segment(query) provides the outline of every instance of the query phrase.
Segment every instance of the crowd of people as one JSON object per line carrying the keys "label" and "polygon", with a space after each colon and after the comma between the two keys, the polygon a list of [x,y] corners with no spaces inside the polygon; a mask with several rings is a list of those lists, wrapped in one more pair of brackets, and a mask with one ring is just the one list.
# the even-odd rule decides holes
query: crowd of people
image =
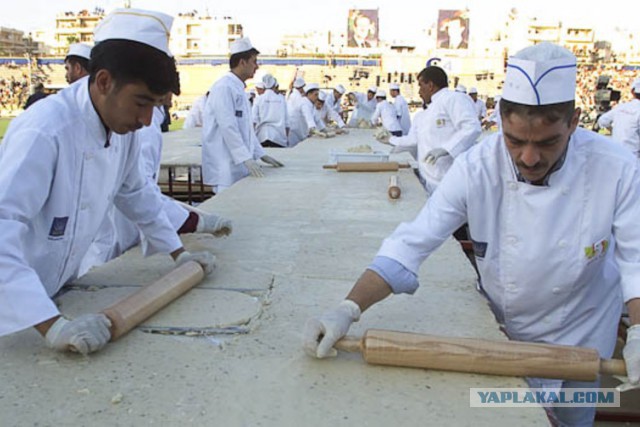
{"label": "crowd of people", "polygon": [[[202,180],[218,194],[243,179],[263,178],[265,165],[278,169],[286,166],[268,153],[303,143],[310,138],[327,138],[348,132],[347,128],[379,128],[372,136],[395,152],[409,151],[417,161],[416,174],[427,196],[427,202],[414,221],[401,224],[382,244],[381,249],[341,303],[319,315],[311,316],[303,329],[304,348],[311,357],[324,358],[336,354],[335,345],[368,308],[392,294],[414,293],[419,286],[419,266],[452,235],[457,241],[477,274],[476,290],[485,297],[509,339],[594,348],[605,358],[611,358],[623,309],[628,325],[623,353],[630,385],[640,385],[640,279],[634,276],[640,272],[640,173],[638,169],[640,80],[622,70],[612,82],[633,99],[614,106],[601,125],[615,128],[612,139],[579,127],[581,95],[604,70],[579,70],[573,53],[549,42],[526,48],[509,59],[503,90],[493,112],[488,111],[476,88],[449,87],[449,75],[439,66],[428,66],[419,72],[416,83],[424,108],[411,117],[399,86],[369,87],[365,93],[348,92],[341,83],[326,91],[297,75],[283,95],[275,78],[267,72],[258,83],[255,95],[246,90],[246,82],[256,76],[260,53],[247,36],[230,43],[229,69],[193,107],[192,126],[202,125]],[[0,337],[34,326],[52,349],[86,354],[100,350],[111,339],[111,320],[102,313],[91,313],[71,319],[64,316],[51,298],[70,280],[140,242],[146,254],[167,253],[179,264],[193,261],[211,273],[217,258],[208,251],[190,253],[183,248],[179,235],[196,231],[224,237],[232,232],[231,220],[182,205],[161,195],[156,182],[162,147],[161,125],[172,94],[180,95],[179,75],[167,44],[172,17],[158,12],[119,8],[95,30],[95,47],[73,47],[64,61],[70,86],[55,96],[45,98],[16,118],[0,149]],[[546,408],[553,425],[592,425],[596,407],[558,407]],[[599,388],[599,381],[584,382],[528,378],[531,388]],[[499,130],[480,140],[482,125],[495,122]],[[350,117],[344,116],[343,98],[354,104]],[[635,122],[636,146],[616,135],[633,136]]]}

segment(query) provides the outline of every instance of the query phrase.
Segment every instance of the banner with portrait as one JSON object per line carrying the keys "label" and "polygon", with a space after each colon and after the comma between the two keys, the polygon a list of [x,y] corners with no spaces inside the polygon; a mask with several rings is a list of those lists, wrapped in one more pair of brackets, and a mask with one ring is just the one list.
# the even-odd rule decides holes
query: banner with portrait
{"label": "banner with portrait", "polygon": [[347,36],[348,38],[347,47],[362,48],[373,48],[378,47],[379,27],[378,9],[349,9]]}
{"label": "banner with portrait", "polygon": [[439,10],[437,33],[437,48],[444,49],[467,49],[469,46],[469,12],[466,10]]}

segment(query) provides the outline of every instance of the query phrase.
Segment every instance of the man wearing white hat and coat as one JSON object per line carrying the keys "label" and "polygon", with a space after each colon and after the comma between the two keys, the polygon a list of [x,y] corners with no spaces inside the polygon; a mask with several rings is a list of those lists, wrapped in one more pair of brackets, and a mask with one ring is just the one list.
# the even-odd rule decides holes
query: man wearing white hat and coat
{"label": "man wearing white hat and coat", "polygon": [[375,96],[377,89],[376,85],[368,88],[366,95],[365,93],[353,92],[347,94],[355,105],[350,118],[347,126],[356,128],[363,122],[369,124],[375,110],[377,103]]}
{"label": "man wearing white hat and coat", "polygon": [[110,321],[104,314],[86,314],[71,320],[62,316],[52,298],[64,284],[75,278],[82,259],[110,207],[114,204],[142,229],[149,242],[149,253],[170,253],[177,263],[193,260],[201,263],[208,273],[213,269],[215,259],[209,252],[187,253],[162,208],[162,201],[140,170],[140,142],[135,131],[150,124],[154,107],[179,86],[175,62],[168,49],[168,39],[172,18],[161,13],[134,9],[116,9],[104,18],[95,30],[89,76],[37,104],[12,122],[0,148],[0,307],[0,337],[34,326],[49,346],[58,351],[74,350],[86,354],[101,349],[110,339]]}
{"label": "man wearing white hat and coat", "polygon": [[344,122],[342,119],[342,115],[343,111],[341,103],[342,97],[346,91],[345,87],[341,84],[339,84],[333,88],[333,89],[327,96],[325,101],[325,105],[329,108],[333,110],[340,116],[340,120],[343,125],[338,127],[344,127]]}
{"label": "man wearing white hat and coat", "polygon": [[215,194],[224,190],[246,176],[261,177],[265,175],[257,161],[260,160],[274,167],[282,167],[282,163],[265,154],[255,134],[252,117],[251,106],[245,93],[245,81],[253,77],[258,68],[257,59],[259,52],[253,47],[248,37],[236,39],[230,46],[230,72],[219,79],[211,88],[205,107],[202,146],[202,170],[204,183],[212,186]]}
{"label": "man wearing white hat and coat", "polygon": [[486,104],[483,100],[478,98],[478,92],[476,87],[470,87],[468,93],[472,101],[473,101],[477,116],[481,123],[487,115],[487,111]]}
{"label": "man wearing white hat and coat", "polygon": [[371,122],[374,127],[380,124],[393,136],[399,137],[403,134],[402,129],[398,120],[396,110],[386,99],[386,92],[379,88],[375,95],[377,103],[376,108],[372,117]]}
{"label": "man wearing white hat and coat", "polygon": [[[621,147],[607,143],[604,137],[578,127],[580,109],[575,109],[576,59],[567,49],[548,43],[541,43],[518,52],[508,63],[501,108],[503,129],[458,157],[443,181],[413,222],[401,224],[384,242],[373,262],[338,307],[308,321],[305,330],[305,350],[319,358],[334,355],[333,346],[359,318],[362,311],[393,293],[412,293],[418,288],[418,270],[423,261],[443,243],[453,230],[468,220],[482,281],[482,291],[509,337],[514,340],[596,348],[602,358],[610,358],[614,349],[623,300],[627,305],[631,325],[623,352],[629,379],[632,384],[640,383],[640,228],[636,225],[640,212],[640,177],[637,159]],[[596,407],[554,407],[547,412],[555,425],[592,425]],[[531,386],[552,390],[561,387],[597,387],[598,383],[555,380],[530,379]]]}
{"label": "man wearing white hat and coat", "polygon": [[287,98],[287,108],[289,113],[291,113],[295,107],[297,103],[304,97],[305,93],[304,88],[306,83],[303,77],[297,76],[291,83],[291,88]]}
{"label": "man wearing white hat and coat", "polygon": [[295,104],[290,114],[290,119],[289,146],[292,147],[312,135],[317,134],[320,136],[326,136],[322,131],[325,126],[316,119],[315,110],[315,104],[319,95],[319,85],[316,83],[308,83],[304,88],[305,95]]}
{"label": "man wearing white hat and coat", "polygon": [[393,99],[393,105],[395,109],[398,120],[402,129],[402,135],[406,135],[409,133],[411,126],[411,119],[407,101],[405,99],[400,93],[400,86],[396,83],[389,84],[390,94]]}
{"label": "man wearing white hat and coat", "polygon": [[634,97],[631,101],[619,104],[611,110],[601,115],[598,120],[598,125],[602,128],[613,128],[611,137],[617,143],[621,144],[631,151],[636,157],[640,157],[640,78],[636,78],[632,84],[631,90]]}
{"label": "man wearing white hat and coat", "polygon": [[74,43],[69,46],[69,49],[64,61],[65,75],[65,79],[69,85],[70,84],[89,74],[89,63],[91,50],[91,46],[83,43]]}
{"label": "man wearing white hat and coat", "polygon": [[288,143],[288,135],[290,127],[286,101],[283,97],[274,91],[276,80],[271,74],[265,74],[262,79],[262,83],[265,87],[265,91],[254,103],[252,111],[253,115],[253,120],[255,124],[257,137],[263,147],[287,147]]}

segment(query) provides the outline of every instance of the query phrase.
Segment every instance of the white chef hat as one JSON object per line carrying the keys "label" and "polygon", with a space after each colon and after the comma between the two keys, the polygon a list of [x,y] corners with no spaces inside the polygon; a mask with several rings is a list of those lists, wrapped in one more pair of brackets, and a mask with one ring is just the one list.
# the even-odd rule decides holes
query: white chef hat
{"label": "white chef hat", "polygon": [[384,90],[380,89],[379,88],[376,92],[375,97],[378,98],[378,97],[382,98],[386,98],[386,92]]}
{"label": "white chef hat", "polygon": [[168,56],[172,56],[168,47],[170,32],[173,21],[173,17],[159,12],[139,9],[127,8],[120,8],[113,11],[109,14],[98,24],[94,30],[94,41],[97,43],[107,40],[119,39],[130,40],[146,44],[166,53]]}
{"label": "white chef hat", "polygon": [[265,83],[264,85],[263,81],[260,81],[256,82],[254,86],[256,87],[254,88],[261,89],[265,89]]}
{"label": "white chef hat", "polygon": [[306,83],[305,81],[302,77],[298,77],[296,78],[295,79],[293,85],[296,88],[300,88],[304,87]]}
{"label": "white chef hat", "polygon": [[341,94],[344,94],[346,91],[345,87],[341,84],[338,84],[334,89]]}
{"label": "white chef hat", "polygon": [[465,86],[461,84],[458,84],[455,89],[456,92],[465,93],[467,93],[467,90]]}
{"label": "white chef hat", "polygon": [[399,92],[400,88],[399,84],[395,83],[391,83],[389,86],[389,89],[392,90],[398,90]]}
{"label": "white chef hat", "polygon": [[377,88],[376,86],[372,86],[368,88],[368,92],[371,92],[375,94],[377,92]]}
{"label": "white chef hat", "polygon": [[326,93],[322,91],[319,91],[318,98],[319,101],[324,102],[325,102],[326,98]]}
{"label": "white chef hat", "polygon": [[548,42],[544,42],[539,44],[523,49],[508,60],[507,68],[503,90],[503,99],[525,105],[548,105],[575,100],[576,80],[576,57],[568,50],[560,46]]}
{"label": "white chef hat", "polygon": [[258,53],[260,53],[253,46],[249,38],[247,37],[242,37],[235,40],[229,45],[230,49],[230,53],[231,55],[235,54],[249,51],[253,49]]}
{"label": "white chef hat", "polygon": [[72,56],[76,56],[84,58],[90,61],[90,55],[92,47],[87,44],[83,43],[74,43],[69,46],[68,54],[67,52],[67,57]]}
{"label": "white chef hat", "polygon": [[476,87],[470,87],[468,91],[468,94],[477,94],[478,92]]}
{"label": "white chef hat", "polygon": [[640,78],[636,78],[632,84],[632,91],[636,94],[640,94]]}
{"label": "white chef hat", "polygon": [[261,82],[264,88],[269,89],[273,88],[276,84],[276,79],[270,74],[265,74],[262,78],[262,82]]}
{"label": "white chef hat", "polygon": [[309,83],[304,86],[304,92],[307,93],[310,91],[315,90],[319,90],[319,85],[316,83]]}

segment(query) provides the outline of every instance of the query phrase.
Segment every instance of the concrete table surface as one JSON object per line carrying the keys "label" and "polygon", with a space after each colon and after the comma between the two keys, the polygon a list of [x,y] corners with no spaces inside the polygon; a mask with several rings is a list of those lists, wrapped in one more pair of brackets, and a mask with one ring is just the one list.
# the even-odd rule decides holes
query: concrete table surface
{"label": "concrete table surface", "polygon": [[[191,292],[100,352],[88,357],[54,353],[32,329],[0,339],[0,426],[48,425],[127,426],[139,425],[264,426],[389,426],[446,425],[457,426],[548,425],[543,410],[536,408],[469,408],[469,387],[526,387],[523,379],[367,365],[358,354],[341,353],[331,360],[315,360],[305,355],[301,347],[304,321],[339,303],[375,254],[382,241],[401,222],[414,218],[426,197],[410,168],[398,171],[403,194],[397,201],[387,198],[388,173],[343,173],[322,169],[331,151],[367,143],[377,150],[389,150],[372,139],[370,130],[354,130],[348,135],[326,140],[312,138],[291,149],[267,149],[269,154],[286,164],[284,168],[264,167],[265,178],[246,178],[199,207],[234,220],[233,235],[219,240],[201,234],[183,237],[187,249],[208,249],[218,257],[218,269]],[[450,336],[465,336],[504,340],[485,301],[475,290],[475,274],[455,241],[449,240],[423,266],[420,273],[421,288],[412,296],[394,296],[369,309],[349,332],[358,336],[371,327]],[[63,312],[71,314],[100,310],[116,298],[158,278],[172,268],[168,254],[144,259],[136,247],[118,259],[90,271],[57,299]],[[181,144],[164,143],[168,158],[179,158],[178,149],[200,162],[189,135],[175,131],[174,140],[183,139]],[[407,157],[393,155],[403,162]]]}

